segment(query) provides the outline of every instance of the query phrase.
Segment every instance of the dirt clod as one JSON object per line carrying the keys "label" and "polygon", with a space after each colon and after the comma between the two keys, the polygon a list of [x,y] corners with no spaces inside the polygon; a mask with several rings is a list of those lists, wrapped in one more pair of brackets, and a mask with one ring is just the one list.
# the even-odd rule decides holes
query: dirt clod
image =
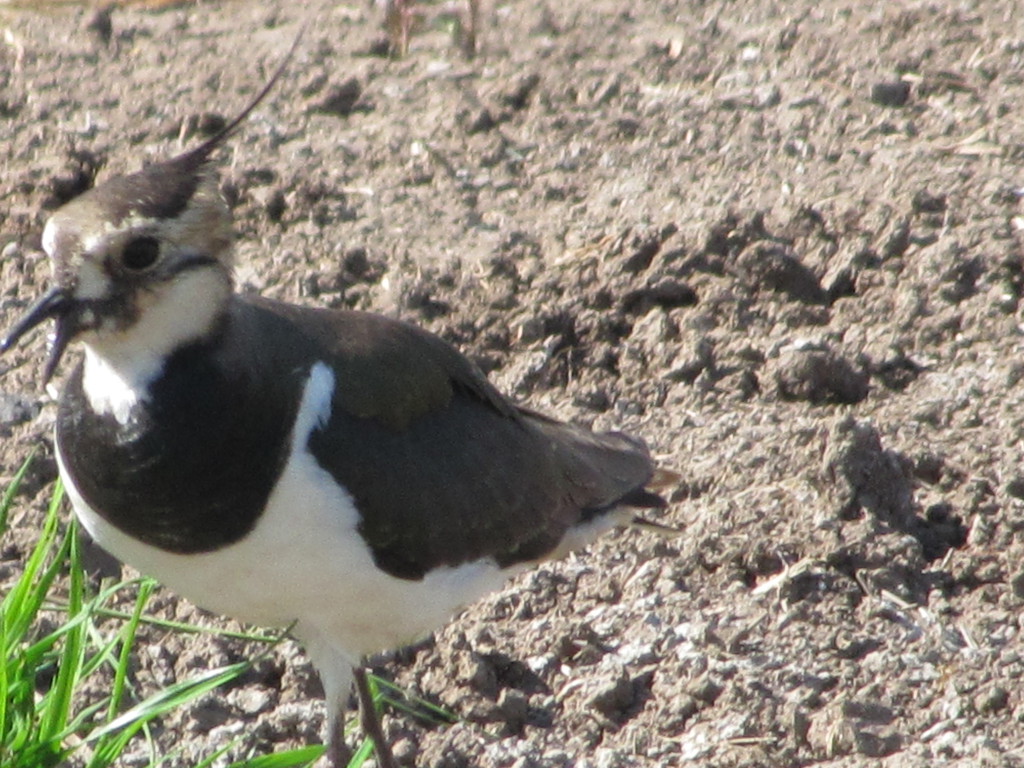
{"label": "dirt clod", "polygon": [[872,424],[858,421],[851,416],[840,420],[831,428],[824,460],[826,475],[832,485],[831,494],[835,501],[836,514],[843,519],[854,519],[864,513],[891,522],[899,527],[905,527],[913,513],[913,502],[910,483],[905,471],[904,464],[896,454],[884,450],[878,432]]}
{"label": "dirt clod", "polygon": [[349,116],[355,110],[363,91],[358,79],[352,77],[338,84],[326,85],[326,91],[322,97],[311,104],[310,109],[317,112],[345,117]]}
{"label": "dirt clod", "polygon": [[911,92],[911,86],[909,82],[902,80],[879,82],[872,85],[870,98],[872,102],[883,106],[894,107],[901,107],[906,105],[909,100]]}
{"label": "dirt clod", "polygon": [[814,404],[831,403],[853,404],[862,401],[868,394],[870,377],[862,361],[854,363],[830,350],[822,350],[810,348],[798,348],[784,351],[771,367],[779,396],[785,399],[807,401]]}

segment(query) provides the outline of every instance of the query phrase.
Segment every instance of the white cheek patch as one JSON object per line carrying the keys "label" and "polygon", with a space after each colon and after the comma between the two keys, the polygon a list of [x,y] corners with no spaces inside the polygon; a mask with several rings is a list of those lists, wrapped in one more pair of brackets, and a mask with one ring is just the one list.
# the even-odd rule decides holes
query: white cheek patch
{"label": "white cheek patch", "polygon": [[[181,275],[149,297],[149,302],[139,307],[140,315],[135,323],[124,329],[113,327],[114,321],[106,318],[99,329],[82,337],[86,348],[83,388],[94,413],[114,415],[121,424],[127,423],[134,405],[147,398],[150,384],[161,371],[167,356],[182,345],[207,333],[224,307],[230,290],[229,282],[208,270],[191,270]],[[325,368],[329,378],[316,385],[326,390],[328,416],[334,376]]]}
{"label": "white cheek patch", "polygon": [[79,265],[77,273],[78,279],[74,294],[77,299],[86,300],[102,299],[109,294],[110,284],[109,279],[95,262],[83,259]]}

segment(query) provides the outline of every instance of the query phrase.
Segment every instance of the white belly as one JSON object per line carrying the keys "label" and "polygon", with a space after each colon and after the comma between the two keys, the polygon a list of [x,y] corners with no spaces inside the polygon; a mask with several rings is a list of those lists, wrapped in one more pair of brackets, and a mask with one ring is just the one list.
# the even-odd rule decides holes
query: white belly
{"label": "white belly", "polygon": [[85,528],[102,547],[143,573],[154,577],[201,607],[247,622],[281,627],[296,622],[296,635],[324,640],[354,658],[388,648],[400,646],[421,638],[447,621],[460,607],[501,586],[510,573],[489,559],[433,571],[418,581],[399,580],[378,569],[357,529],[359,518],[351,499],[305,448],[310,431],[328,417],[334,376],[326,366],[316,365],[307,382],[292,438],[294,451],[258,523],[244,539],[214,552],[184,555],[166,552],[130,537],[109,523],[85,502],[67,472],[58,448],[57,457],[60,471],[76,513]]}

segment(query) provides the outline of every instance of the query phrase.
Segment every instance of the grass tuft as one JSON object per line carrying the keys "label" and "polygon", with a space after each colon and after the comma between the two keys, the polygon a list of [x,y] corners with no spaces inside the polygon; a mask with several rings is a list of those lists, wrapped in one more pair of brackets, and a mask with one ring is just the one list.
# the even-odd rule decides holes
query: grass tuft
{"label": "grass tuft", "polygon": [[[135,738],[149,739],[149,729],[158,718],[241,676],[253,662],[236,663],[204,672],[131,705],[130,666],[141,623],[170,624],[145,615],[145,608],[157,584],[150,579],[121,581],[90,594],[81,564],[76,524],[62,525],[60,514],[64,492],[58,480],[37,541],[25,559],[21,573],[0,602],[0,762],[4,768],[51,768],[71,762],[91,768],[106,768],[117,764]],[[234,763],[231,768],[300,768],[311,765],[324,750],[320,745]],[[31,461],[31,457],[20,469],[0,499],[0,535],[6,534],[11,506]],[[126,590],[136,591],[131,613],[112,611],[106,604]],[[242,637],[268,642],[267,653],[280,638],[255,634]],[[203,632],[204,628],[175,623],[175,631]],[[200,764],[210,765],[233,745],[229,745]],[[153,755],[148,767],[157,768],[164,759]],[[106,691],[98,700],[82,689]]]}

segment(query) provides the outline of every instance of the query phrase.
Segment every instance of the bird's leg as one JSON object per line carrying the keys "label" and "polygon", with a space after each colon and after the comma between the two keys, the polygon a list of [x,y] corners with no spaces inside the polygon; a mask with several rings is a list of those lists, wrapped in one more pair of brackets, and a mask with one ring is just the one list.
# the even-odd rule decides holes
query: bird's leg
{"label": "bird's leg", "polygon": [[319,672],[323,684],[326,710],[326,750],[319,764],[327,768],[348,768],[354,753],[346,742],[345,731],[347,707],[350,697],[353,679],[353,657],[342,653],[315,632],[311,630],[303,639],[307,652]]}
{"label": "bird's leg", "polygon": [[353,758],[353,750],[346,744],[344,733],[344,717],[343,713],[329,722],[327,749],[325,755],[329,768],[347,768]]}
{"label": "bird's leg", "polygon": [[370,737],[375,749],[377,765],[381,768],[397,768],[390,747],[386,741],[368,682],[366,669],[360,666],[353,669],[359,702],[361,723],[365,734]]}

